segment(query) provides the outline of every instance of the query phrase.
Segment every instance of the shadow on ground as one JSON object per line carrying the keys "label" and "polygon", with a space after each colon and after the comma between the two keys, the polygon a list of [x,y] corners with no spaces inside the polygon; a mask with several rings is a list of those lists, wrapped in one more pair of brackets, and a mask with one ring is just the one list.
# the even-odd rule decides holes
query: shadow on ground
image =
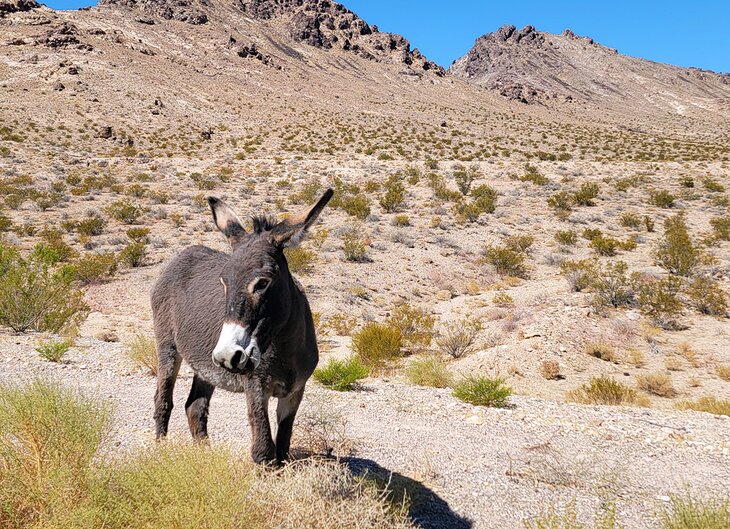
{"label": "shadow on ground", "polygon": [[430,489],[420,482],[382,467],[372,460],[354,457],[347,457],[340,459],[350,470],[353,474],[374,479],[383,484],[388,484],[389,489],[393,491],[395,501],[406,495],[410,502],[408,515],[415,526],[421,529],[470,529],[474,526],[472,521],[457,514],[449,506],[447,502]]}

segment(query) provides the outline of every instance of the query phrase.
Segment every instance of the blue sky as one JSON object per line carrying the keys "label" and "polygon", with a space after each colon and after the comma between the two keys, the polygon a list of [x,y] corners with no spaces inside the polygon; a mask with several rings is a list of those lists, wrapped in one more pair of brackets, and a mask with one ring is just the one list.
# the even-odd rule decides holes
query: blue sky
{"label": "blue sky", "polygon": [[[543,31],[558,33],[568,27],[578,34],[590,36],[604,45],[615,48],[621,53],[682,66],[692,66],[730,73],[730,0],[705,0],[689,1],[665,0],[605,0],[601,1],[535,0],[387,0],[340,0],[350,9],[381,30],[399,33],[406,37],[429,58],[444,66],[466,53],[477,37],[508,23],[520,27],[530,24]],[[70,9],[97,3],[89,0],[47,0],[47,6],[58,9]]]}

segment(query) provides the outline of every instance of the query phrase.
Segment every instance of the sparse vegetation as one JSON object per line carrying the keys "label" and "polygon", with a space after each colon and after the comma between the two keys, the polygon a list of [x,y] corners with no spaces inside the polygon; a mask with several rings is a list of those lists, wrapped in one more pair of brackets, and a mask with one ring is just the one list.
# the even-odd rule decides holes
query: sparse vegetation
{"label": "sparse vegetation", "polygon": [[684,219],[684,215],[680,213],[666,220],[664,224],[665,229],[664,234],[655,252],[656,263],[673,274],[684,276],[689,276],[694,272],[700,261],[700,253],[690,237],[687,226]]}
{"label": "sparse vegetation", "polygon": [[569,402],[574,402],[582,404],[594,404],[620,406],[644,406],[648,404],[645,398],[642,398],[637,391],[621,383],[610,377],[603,376],[593,378],[587,383],[574,390],[567,393],[565,398]]}
{"label": "sparse vegetation", "polygon": [[505,384],[505,380],[499,377],[493,378],[481,376],[467,376],[456,382],[453,388],[453,395],[461,400],[471,404],[479,406],[498,407],[506,407],[509,403],[508,397],[512,395],[512,391],[511,387]]}
{"label": "sparse vegetation", "polygon": [[430,387],[443,388],[450,386],[452,382],[452,376],[448,369],[447,364],[436,356],[430,355],[423,358],[418,358],[411,361],[406,368],[406,375],[411,383],[418,385]]}
{"label": "sparse vegetation", "polygon": [[366,366],[376,371],[386,368],[402,356],[403,338],[400,329],[392,325],[373,322],[366,324],[363,328],[352,336],[352,348]]}
{"label": "sparse vegetation", "polygon": [[129,356],[136,365],[145,370],[151,375],[156,376],[158,368],[158,362],[156,342],[154,338],[141,334],[137,334],[128,342],[127,347]]}
{"label": "sparse vegetation", "polygon": [[316,369],[313,375],[315,379],[324,386],[337,391],[349,391],[355,389],[358,381],[368,376],[369,372],[368,368],[364,366],[357,356],[352,356],[344,360],[339,360],[334,358],[330,359],[326,365],[320,368]]}
{"label": "sparse vegetation", "polygon": [[712,396],[706,396],[700,398],[695,401],[684,401],[677,404],[677,408],[684,410],[690,410],[704,412],[713,414],[730,416],[730,400],[722,400]]}
{"label": "sparse vegetation", "polygon": [[660,397],[669,398],[674,397],[676,393],[671,376],[666,373],[651,373],[637,377],[637,385],[640,389],[649,393]]}
{"label": "sparse vegetation", "polygon": [[661,516],[661,529],[725,529],[730,526],[730,501],[725,500],[707,498],[699,499],[691,497],[680,497],[676,496],[671,498],[671,508],[665,510]]}
{"label": "sparse vegetation", "polygon": [[50,340],[36,345],[36,350],[40,355],[44,359],[55,363],[60,362],[65,354],[70,349],[71,343],[69,340]]}
{"label": "sparse vegetation", "polygon": [[475,344],[478,335],[482,328],[482,324],[477,320],[467,318],[460,321],[447,322],[441,330],[436,340],[437,344],[442,352],[449,355],[454,358],[459,358],[471,352]]}

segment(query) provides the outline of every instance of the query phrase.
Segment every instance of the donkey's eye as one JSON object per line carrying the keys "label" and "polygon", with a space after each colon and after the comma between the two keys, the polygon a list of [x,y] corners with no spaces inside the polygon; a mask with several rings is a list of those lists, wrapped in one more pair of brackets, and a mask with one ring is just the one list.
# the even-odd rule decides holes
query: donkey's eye
{"label": "donkey's eye", "polygon": [[265,290],[270,284],[272,280],[265,278],[258,278],[254,283],[252,287],[252,291],[255,292],[261,292]]}

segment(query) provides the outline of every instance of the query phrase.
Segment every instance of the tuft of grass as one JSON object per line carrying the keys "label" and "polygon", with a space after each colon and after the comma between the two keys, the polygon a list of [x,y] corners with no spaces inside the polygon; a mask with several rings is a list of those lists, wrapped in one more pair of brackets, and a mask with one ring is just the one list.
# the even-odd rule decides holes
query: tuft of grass
{"label": "tuft of grass", "polygon": [[323,367],[315,370],[313,376],[320,383],[326,387],[338,391],[349,391],[357,388],[357,381],[362,379],[368,376],[369,372],[368,368],[364,366],[357,356],[352,356],[344,360],[340,360],[333,358]]}
{"label": "tuft of grass", "polygon": [[730,400],[722,400],[712,396],[704,396],[695,401],[684,401],[677,404],[677,409],[698,411],[710,413],[718,415],[723,415],[730,416]]}
{"label": "tuft of grass", "polygon": [[158,361],[156,343],[154,338],[141,334],[136,334],[127,345],[129,357],[140,367],[145,369],[151,375],[156,376],[158,368]]}
{"label": "tuft of grass", "polygon": [[499,377],[493,378],[471,375],[465,377],[456,383],[453,388],[453,395],[461,400],[474,405],[493,407],[505,407],[509,405],[508,397],[513,394],[511,387],[505,384],[505,380]]}
{"label": "tuft of grass", "polygon": [[411,383],[418,385],[430,387],[441,388],[449,387],[452,381],[452,376],[447,367],[446,363],[442,360],[435,356],[430,356],[423,358],[415,359],[409,363],[406,369],[406,375]]}
{"label": "tuft of grass", "polygon": [[614,346],[605,342],[589,342],[584,347],[585,353],[596,358],[609,362],[618,363],[619,359]]}
{"label": "tuft of grass", "polygon": [[671,508],[664,511],[661,516],[661,529],[727,529],[730,525],[730,501],[715,499],[699,499],[691,497],[673,497]]}
{"label": "tuft of grass", "polygon": [[610,377],[603,376],[593,378],[587,383],[567,393],[565,398],[569,402],[573,402],[583,404],[592,404],[622,406],[644,406],[648,405],[648,401],[635,390],[621,383]]}
{"label": "tuft of grass", "polygon": [[716,373],[718,377],[725,381],[730,382],[730,364],[721,364],[716,366]]}
{"label": "tuft of grass", "polygon": [[576,507],[575,499],[567,504],[562,511],[557,511],[552,507],[548,510],[530,520],[524,521],[525,529],[625,529],[625,526],[619,523],[616,513],[616,509],[614,504],[610,504],[602,506],[601,510],[595,513],[593,523],[589,524],[583,523],[579,521]]}
{"label": "tuft of grass", "polygon": [[40,344],[35,348],[43,359],[53,362],[60,362],[65,354],[71,346],[71,342],[68,340],[49,340],[51,341],[44,342]]}
{"label": "tuft of grass", "polygon": [[670,375],[665,373],[652,373],[637,377],[637,386],[644,391],[654,395],[666,398],[670,398],[676,396],[677,393],[673,385],[672,379]]}
{"label": "tuft of grass", "polygon": [[403,337],[400,329],[392,325],[373,322],[366,324],[363,328],[352,336],[352,348],[366,366],[376,370],[385,368],[402,356]]}

